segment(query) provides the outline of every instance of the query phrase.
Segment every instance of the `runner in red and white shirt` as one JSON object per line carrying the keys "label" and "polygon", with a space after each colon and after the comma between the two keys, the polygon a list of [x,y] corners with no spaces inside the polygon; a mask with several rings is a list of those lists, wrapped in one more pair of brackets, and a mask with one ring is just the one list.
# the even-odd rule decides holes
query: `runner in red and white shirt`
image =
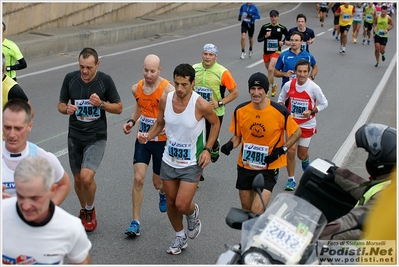
{"label": "runner in red and white shirt", "polygon": [[[310,71],[311,67],[309,62],[305,59],[300,59],[295,65],[296,78],[286,82],[282,88],[277,102],[283,105],[287,99],[289,99],[288,108],[292,116],[302,130],[302,134],[297,143],[298,146],[297,153],[298,158],[302,160],[302,169],[305,170],[309,166],[310,162],[308,151],[312,135],[316,133],[316,115],[314,115],[328,106],[328,102],[321,89],[316,83],[309,78]],[[287,165],[288,181],[285,190],[292,191],[296,188],[296,182],[294,177],[295,169],[295,155],[297,146],[295,144],[289,148],[287,155]]]}

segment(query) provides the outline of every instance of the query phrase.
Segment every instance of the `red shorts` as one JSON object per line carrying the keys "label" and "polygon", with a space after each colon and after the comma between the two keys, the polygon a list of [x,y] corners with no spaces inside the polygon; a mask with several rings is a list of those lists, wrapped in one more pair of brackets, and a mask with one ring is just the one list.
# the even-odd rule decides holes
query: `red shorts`
{"label": "red shorts", "polygon": [[268,63],[269,62],[271,58],[278,58],[281,52],[273,52],[275,53],[267,54],[263,54],[263,59],[265,63]]}
{"label": "red shorts", "polygon": [[309,138],[313,136],[313,135],[317,133],[317,129],[315,128],[308,129],[306,128],[301,128],[302,132],[301,137],[304,138]]}

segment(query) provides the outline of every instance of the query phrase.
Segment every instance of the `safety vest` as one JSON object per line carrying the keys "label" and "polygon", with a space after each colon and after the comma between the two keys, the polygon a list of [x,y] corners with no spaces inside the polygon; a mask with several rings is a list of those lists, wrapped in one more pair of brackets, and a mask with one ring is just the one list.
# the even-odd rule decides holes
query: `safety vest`
{"label": "safety vest", "polygon": [[364,205],[368,202],[370,198],[380,191],[382,190],[392,182],[390,181],[386,181],[377,184],[368,189],[363,195],[361,199],[359,200],[355,206],[356,207],[360,205]]}

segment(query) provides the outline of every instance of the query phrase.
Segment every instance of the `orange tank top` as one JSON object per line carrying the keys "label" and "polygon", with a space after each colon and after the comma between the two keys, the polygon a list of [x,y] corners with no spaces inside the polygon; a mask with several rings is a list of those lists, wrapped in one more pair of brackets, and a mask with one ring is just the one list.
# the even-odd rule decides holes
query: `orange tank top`
{"label": "orange tank top", "polygon": [[[143,90],[144,80],[140,80],[137,85],[136,92],[135,96],[137,104],[141,107],[141,116],[139,119],[139,123],[138,132],[148,132],[150,128],[156,120],[159,112],[159,102],[163,94],[165,88],[170,82],[164,78],[157,89],[149,95],[145,94]],[[166,135],[159,135],[150,141],[166,141]]]}

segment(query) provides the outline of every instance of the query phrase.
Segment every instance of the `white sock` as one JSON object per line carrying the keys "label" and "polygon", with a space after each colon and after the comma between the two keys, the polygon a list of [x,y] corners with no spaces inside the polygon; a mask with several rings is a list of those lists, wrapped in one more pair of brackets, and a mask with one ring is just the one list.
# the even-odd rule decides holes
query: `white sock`
{"label": "white sock", "polygon": [[90,206],[86,204],[85,209],[87,210],[91,210],[95,207],[92,205]]}
{"label": "white sock", "polygon": [[290,178],[294,180],[292,181],[295,181],[295,177],[293,176],[287,178],[290,179]]}
{"label": "white sock", "polygon": [[180,237],[184,238],[185,236],[185,234],[184,229],[178,232],[176,232],[176,237]]}

